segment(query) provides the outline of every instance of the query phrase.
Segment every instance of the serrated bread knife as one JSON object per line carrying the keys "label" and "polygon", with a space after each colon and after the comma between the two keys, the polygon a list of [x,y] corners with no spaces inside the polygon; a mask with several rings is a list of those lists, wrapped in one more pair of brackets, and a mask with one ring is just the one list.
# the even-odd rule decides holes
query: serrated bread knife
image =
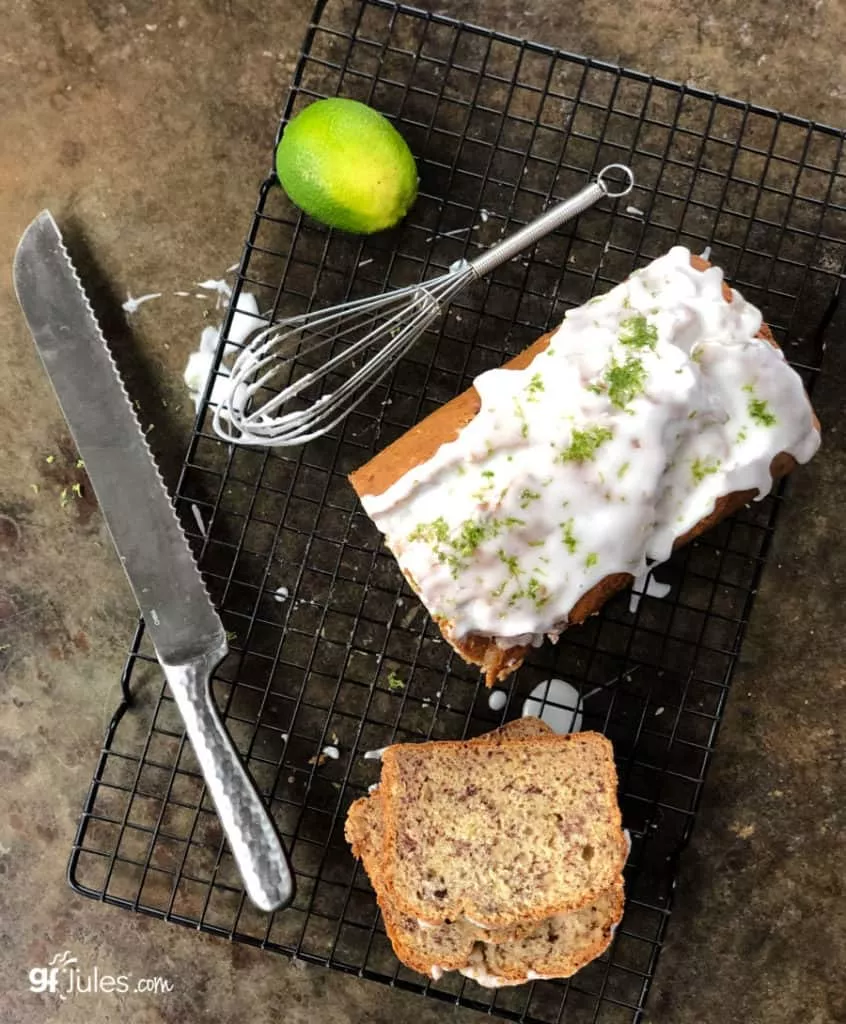
{"label": "serrated bread knife", "polygon": [[110,353],[53,217],[45,210],[29,226],[19,243],[14,262],[14,280],[18,299],[82,459],[200,765],[251,901],[267,912],[290,905],[294,895],[294,880],[282,841],[217,712],[210,690],[210,675],[228,651],[222,622],[212,605],[186,539]]}

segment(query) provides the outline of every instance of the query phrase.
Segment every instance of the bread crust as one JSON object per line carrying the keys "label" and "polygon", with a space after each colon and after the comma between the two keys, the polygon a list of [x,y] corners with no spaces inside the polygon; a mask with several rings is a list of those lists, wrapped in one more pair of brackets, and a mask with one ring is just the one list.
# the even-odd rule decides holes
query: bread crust
{"label": "bread crust", "polygon": [[[481,399],[473,386],[437,409],[348,477],[358,497],[382,494],[405,474],[431,458],[442,444],[455,440],[461,430],[474,418],[481,408]],[[489,687],[506,678],[521,665],[531,647],[525,646],[500,647],[495,638],[480,634],[469,634],[460,638],[454,636],[453,623],[437,616],[435,621],[447,641],[466,662],[479,666]],[[550,632],[561,632],[597,613],[605,602],[632,583],[634,577],[627,573],[616,573],[603,578],[578,600],[565,620],[556,623]],[[728,494],[718,498],[711,513],[675,541],[674,550],[684,545],[743,507],[757,495],[755,490],[747,490]],[[502,367],[507,369],[522,370],[548,346],[554,333],[549,331]],[[774,481],[788,475],[797,465],[791,454],[782,451],[772,459],[770,471]],[[768,326],[763,323],[757,335],[775,348],[779,347]],[[712,265],[697,255],[691,255],[691,263],[696,270],[705,271]],[[723,281],[723,296],[728,303],[732,301],[732,289]],[[819,429],[819,422],[814,414],[814,423]]]}
{"label": "bread crust", "polygon": [[561,951],[552,946],[546,956],[534,956],[525,948],[533,937],[500,946],[485,945],[477,948],[477,953],[481,958],[491,976],[496,978],[500,984],[517,985],[526,983],[531,980],[530,971],[540,978],[566,978],[571,976],[603,953],[610,944],[616,927],[622,918],[624,907],[624,890],[621,878],[587,907],[575,913],[581,916],[592,912],[600,915],[600,928],[595,937],[588,941],[565,946]]}

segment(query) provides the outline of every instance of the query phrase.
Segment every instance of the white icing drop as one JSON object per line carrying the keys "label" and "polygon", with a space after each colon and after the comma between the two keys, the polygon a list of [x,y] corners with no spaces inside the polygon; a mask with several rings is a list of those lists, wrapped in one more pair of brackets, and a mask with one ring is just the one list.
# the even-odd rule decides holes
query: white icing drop
{"label": "white icing drop", "polygon": [[330,759],[336,760],[339,758],[340,754],[338,747],[333,745],[327,745],[322,748],[322,754]]}
{"label": "white icing drop", "polygon": [[384,751],[388,749],[387,745],[386,747],[366,751],[363,755],[364,759],[381,761]]}
{"label": "white icing drop", "polygon": [[710,261],[710,259],[712,248],[710,245],[706,245],[706,246],[700,255],[702,259],[706,261]]}
{"label": "white icing drop", "polygon": [[436,965],[431,966],[431,976],[434,981],[439,981],[444,973],[444,969]]}
{"label": "white icing drop", "polygon": [[629,600],[629,612],[633,615],[637,610],[643,595],[661,598],[668,596],[672,589],[671,585],[655,580],[650,570],[636,578],[633,584]]}
{"label": "white icing drop", "polygon": [[122,309],[129,315],[133,315],[143,303],[161,297],[161,293],[151,293],[140,296],[136,298],[132,297],[130,293],[127,293],[127,299],[122,305]]}
{"label": "white icing drop", "polygon": [[449,620],[456,638],[478,633],[508,647],[559,633],[580,597],[611,573],[643,574],[648,564],[667,560],[675,540],[711,512],[718,496],[748,489],[763,497],[771,488],[770,460],[782,450],[804,463],[816,452],[820,438],[800,379],[777,349],[755,336],[762,323],[761,313],[735,292],[731,304],[724,301],[720,269],[694,270],[688,250],[678,246],[606,294],[569,313],[547,347],[525,370],[490,370],[475,379],[481,410],[453,441],[442,445],[428,461],[410,470],[381,495],[363,496],[362,501],[431,614]]}
{"label": "white icing drop", "polygon": [[507,694],[501,690],[492,690],[488,698],[488,704],[491,709],[495,711],[503,710],[507,702]]}
{"label": "white icing drop", "polygon": [[199,508],[195,503],[191,503],[190,507],[194,519],[200,533],[203,538],[207,538],[207,528]]}
{"label": "white icing drop", "polygon": [[537,685],[526,699],[523,706],[522,717],[538,717],[557,733],[562,734],[581,731],[583,719],[581,698],[578,690],[570,684],[560,679],[550,679]]}
{"label": "white icing drop", "polygon": [[274,600],[279,603],[282,603],[287,600],[289,596],[289,592],[288,588],[284,586],[279,586],[273,593]]}
{"label": "white icing drop", "polygon": [[638,206],[630,205],[626,207],[625,212],[631,215],[643,218],[645,216],[644,211],[637,207]]}

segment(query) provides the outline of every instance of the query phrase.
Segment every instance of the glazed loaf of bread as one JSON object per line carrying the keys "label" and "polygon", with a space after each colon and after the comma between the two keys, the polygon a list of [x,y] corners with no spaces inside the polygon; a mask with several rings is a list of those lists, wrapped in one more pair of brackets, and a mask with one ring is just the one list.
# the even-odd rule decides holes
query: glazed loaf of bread
{"label": "glazed loaf of bread", "polygon": [[721,271],[678,246],[607,293],[568,313],[560,328],[542,337],[502,368],[480,375],[473,386],[426,418],[349,477],[367,512],[382,531],[403,572],[450,643],[466,661],[480,666],[490,686],[517,668],[531,647],[596,613],[605,601],[682,545],[771,488],[773,481],[812,457],[819,445],[819,426],[798,375],[785,360],[759,311],[724,283]]}

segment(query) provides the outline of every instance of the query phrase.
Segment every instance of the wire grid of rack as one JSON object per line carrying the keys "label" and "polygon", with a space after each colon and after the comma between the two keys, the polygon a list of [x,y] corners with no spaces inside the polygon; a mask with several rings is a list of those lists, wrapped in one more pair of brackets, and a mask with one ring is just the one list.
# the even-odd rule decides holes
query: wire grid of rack
{"label": "wire grid of rack", "polygon": [[[316,9],[285,111],[285,121],[314,98],[339,94],[367,101],[395,120],[420,163],[421,196],[403,225],[367,240],[329,232],[296,213],[271,175],[261,188],[235,288],[254,292],[269,319],[419,280],[484,247],[577,189],[606,162],[628,162],[639,182],[633,195],[615,207],[606,201],[469,291],[334,434],[295,451],[262,452],[226,447],[210,431],[209,391],[199,413],[176,498],[230,636],[232,651],[212,683],[226,722],[291,851],[299,889],[292,909],[263,915],[248,903],[171,698],[140,625],[122,679],[124,699],[110,726],[81,819],[68,873],[74,889],[97,899],[519,1021],[639,1021],[669,918],[677,859],[689,836],[738,653],[782,497],[757,502],[675,555],[657,574],[671,589],[666,598],[618,596],[596,618],[536,651],[506,686],[506,707],[494,712],[477,674],[455,657],[417,602],[355,498],[345,476],[422,417],[560,320],[564,311],[614,284],[676,242],[704,250],[764,313],[791,362],[812,386],[846,262],[846,182],[841,132],[379,0],[353,5],[330,0]],[[473,736],[518,715],[527,692],[549,677],[569,680],[583,695],[584,728],[600,729],[615,742],[624,820],[634,839],[626,874],[627,911],[609,952],[571,979],[491,992],[461,978],[424,979],[400,966],[391,953],[369,885],[342,838],[346,807],[378,779],[379,763],[362,755],[394,741]]]}

